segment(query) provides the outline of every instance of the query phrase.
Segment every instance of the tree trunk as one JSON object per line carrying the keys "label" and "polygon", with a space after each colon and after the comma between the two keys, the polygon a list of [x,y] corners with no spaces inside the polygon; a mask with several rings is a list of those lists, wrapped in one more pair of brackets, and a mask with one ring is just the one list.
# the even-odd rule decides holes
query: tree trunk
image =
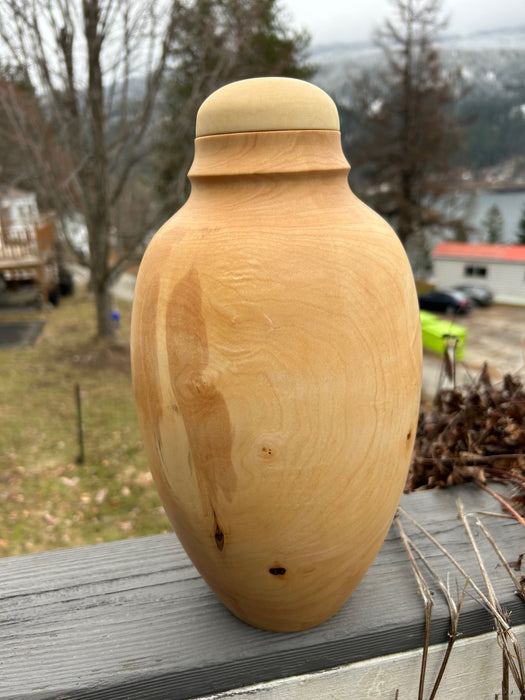
{"label": "tree trunk", "polygon": [[97,323],[97,336],[101,338],[112,339],[115,334],[115,327],[112,318],[112,309],[110,289],[108,284],[95,284],[94,289]]}
{"label": "tree trunk", "polygon": [[104,35],[101,26],[101,8],[98,0],[84,0],[83,5],[84,20],[88,54],[88,97],[90,122],[91,156],[85,172],[85,183],[87,195],[87,211],[91,262],[90,264],[94,290],[97,314],[97,335],[102,338],[113,337],[114,329],[112,322],[109,277],[109,243],[111,226],[110,219],[110,208],[108,194],[108,164],[105,139],[105,127],[106,117],[104,107],[103,74],[100,58]]}
{"label": "tree trunk", "polygon": [[[112,321],[111,314],[111,302],[109,266],[109,244],[110,224],[106,212],[100,210],[86,214],[90,252],[90,265],[91,281],[95,299],[97,323],[97,336],[103,338],[111,338],[115,331]],[[100,199],[94,199],[95,203]]]}

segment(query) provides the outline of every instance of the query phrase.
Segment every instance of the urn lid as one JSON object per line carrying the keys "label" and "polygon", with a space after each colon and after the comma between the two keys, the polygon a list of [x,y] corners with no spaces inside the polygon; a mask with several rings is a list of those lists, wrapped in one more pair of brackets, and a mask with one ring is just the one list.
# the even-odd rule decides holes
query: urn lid
{"label": "urn lid", "polygon": [[202,104],[197,114],[196,129],[196,137],[224,134],[263,131],[313,130],[332,130],[339,131],[339,119],[336,105],[326,92],[313,84],[297,79],[277,77],[266,77],[243,80],[229,84],[212,93]]}

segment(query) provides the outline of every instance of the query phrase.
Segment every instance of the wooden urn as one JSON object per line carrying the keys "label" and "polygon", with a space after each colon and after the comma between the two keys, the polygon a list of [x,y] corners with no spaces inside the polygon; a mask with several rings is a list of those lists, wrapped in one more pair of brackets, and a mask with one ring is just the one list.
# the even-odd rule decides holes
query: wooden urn
{"label": "wooden urn", "polygon": [[403,248],[390,226],[352,193],[347,182],[349,166],[342,152],[337,110],[329,95],[307,82],[283,78],[258,78],[230,84],[213,93],[201,106],[196,123],[195,158],[189,174],[192,187],[188,201],[155,235],[146,251],[137,278],[132,321],[132,372],[139,422],[153,477],[168,517],[187,554],[215,594],[237,617],[255,626],[276,631],[296,631],[318,625],[336,613],[357,586],[380,549],[393,518],[406,478],[417,426],[421,376],[421,334],[414,280]]}

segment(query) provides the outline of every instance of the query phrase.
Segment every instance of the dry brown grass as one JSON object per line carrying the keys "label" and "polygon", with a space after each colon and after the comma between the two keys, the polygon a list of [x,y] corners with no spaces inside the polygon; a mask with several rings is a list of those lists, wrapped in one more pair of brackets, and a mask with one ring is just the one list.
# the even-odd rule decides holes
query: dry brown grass
{"label": "dry brown grass", "polygon": [[[156,533],[170,529],[152,482],[140,437],[132,392],[129,364],[129,342],[130,305],[120,304],[122,324],[117,341],[109,344],[95,340],[94,305],[81,290],[74,298],[64,299],[58,308],[41,312],[47,323],[34,347],[0,351],[2,378],[0,389],[0,557]],[[80,466],[76,461],[79,453],[75,391],[76,383],[81,387],[86,462]],[[19,316],[38,316],[34,311]]]}

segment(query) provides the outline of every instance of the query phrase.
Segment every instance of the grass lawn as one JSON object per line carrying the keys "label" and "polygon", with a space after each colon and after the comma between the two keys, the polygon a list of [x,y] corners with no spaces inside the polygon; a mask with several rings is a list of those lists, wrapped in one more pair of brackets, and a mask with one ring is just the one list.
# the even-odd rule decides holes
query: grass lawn
{"label": "grass lawn", "polygon": [[[101,343],[95,339],[94,303],[82,289],[74,297],[63,299],[59,307],[48,311],[0,314],[0,320],[22,320],[44,316],[46,324],[34,347],[0,350],[1,375],[0,390],[0,557],[170,531],[170,527],[151,479],[141,441],[132,393],[129,357],[130,304],[119,303],[122,319],[117,342]],[[76,464],[79,453],[75,391],[77,383],[81,391],[84,431],[85,463]]]}

